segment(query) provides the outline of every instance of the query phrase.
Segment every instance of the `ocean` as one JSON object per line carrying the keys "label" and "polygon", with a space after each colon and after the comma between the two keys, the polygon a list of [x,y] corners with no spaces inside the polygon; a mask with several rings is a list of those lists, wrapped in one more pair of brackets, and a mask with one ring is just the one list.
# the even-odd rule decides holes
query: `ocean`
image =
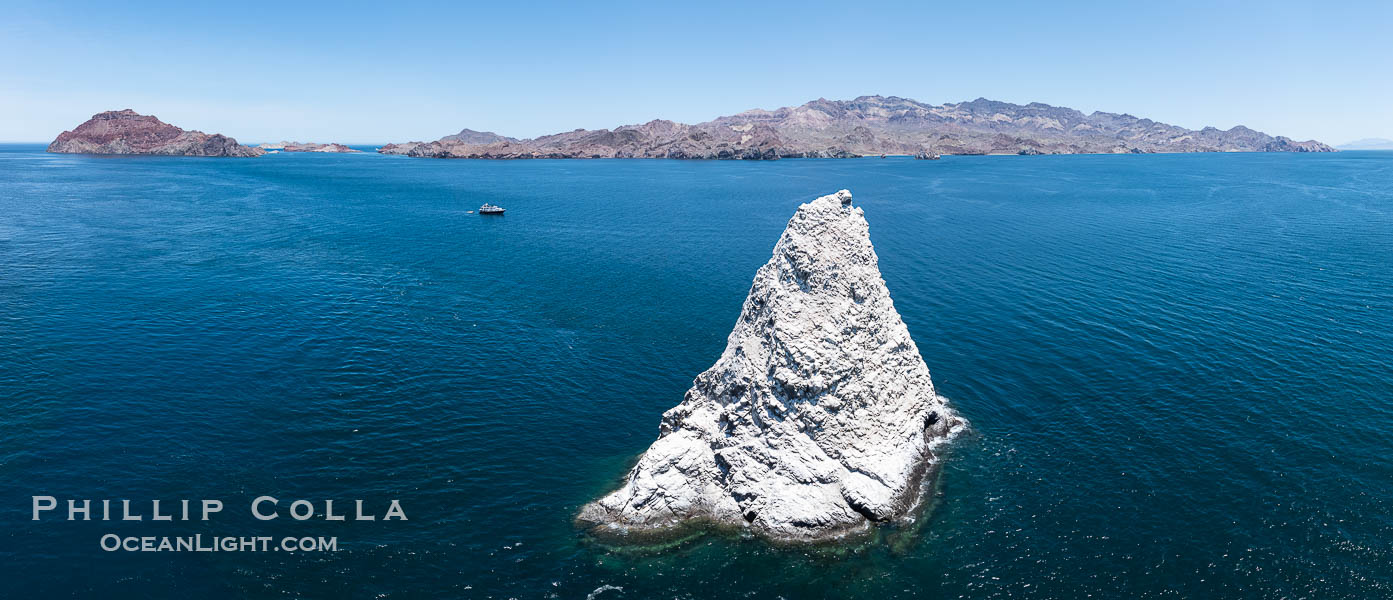
{"label": "ocean", "polygon": [[[281,154],[252,159],[49,155],[33,144],[0,146],[0,568],[9,597],[492,598],[1393,598],[1393,152],[909,158],[751,162],[636,160],[447,161],[375,155]],[[659,417],[720,354],[752,279],[798,204],[847,187],[865,211],[887,285],[940,390],[972,426],[949,447],[929,505],[914,527],[887,528],[870,541],[807,548],[714,534],[659,548],[609,547],[585,536],[571,522],[580,506],[613,488],[657,433]],[[336,552],[132,552],[102,549],[105,535],[336,537]],[[66,521],[62,510],[33,521],[31,497],[132,500],[145,521]],[[208,520],[150,521],[150,499],[220,499],[226,508]],[[359,499],[375,520],[322,520],[325,499],[347,514]],[[247,506],[260,495],[279,499],[278,519],[256,520]],[[310,499],[321,517],[295,521],[287,505]],[[507,208],[505,216],[470,214],[486,201]],[[394,499],[408,519],[382,519]]]}

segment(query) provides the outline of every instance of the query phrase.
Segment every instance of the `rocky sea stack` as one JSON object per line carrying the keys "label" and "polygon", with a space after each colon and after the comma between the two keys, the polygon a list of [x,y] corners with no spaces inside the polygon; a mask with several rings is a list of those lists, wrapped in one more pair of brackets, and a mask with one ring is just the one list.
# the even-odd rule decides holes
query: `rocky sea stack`
{"label": "rocky sea stack", "polygon": [[47,151],[57,153],[168,155],[224,157],[250,157],[265,154],[262,149],[239,145],[235,139],[218,134],[207,134],[197,131],[187,131],[161,121],[153,116],[141,115],[129,109],[99,113],[73,130],[63,132],[48,146]]}
{"label": "rocky sea stack", "polygon": [[779,541],[820,541],[869,530],[871,524],[906,517],[917,506],[938,446],[966,425],[934,390],[927,367],[894,306],[881,274],[862,209],[851,205],[851,193],[845,190],[800,206],[775,246],[771,260],[758,270],[724,352],[713,366],[698,376],[682,402],[662,415],[659,437],[640,458],[619,489],[583,508],[577,520],[599,533],[644,538],[699,523],[739,528]]}

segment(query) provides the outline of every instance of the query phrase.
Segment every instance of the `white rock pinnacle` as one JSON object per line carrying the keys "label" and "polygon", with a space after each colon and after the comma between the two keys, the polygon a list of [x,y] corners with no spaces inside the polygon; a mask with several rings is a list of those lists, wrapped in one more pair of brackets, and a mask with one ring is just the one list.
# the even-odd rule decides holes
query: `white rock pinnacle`
{"label": "white rock pinnacle", "polygon": [[775,539],[812,540],[838,536],[905,515],[919,500],[922,478],[933,461],[935,445],[966,425],[934,391],[928,369],[896,310],[882,278],[862,209],[851,206],[851,193],[845,190],[800,206],[775,247],[770,261],[759,269],[723,355],[711,368],[699,375],[681,403],[663,415],[659,437],[642,456],[619,489],[583,508],[579,520],[619,532],[657,532],[695,520],[746,528]]}

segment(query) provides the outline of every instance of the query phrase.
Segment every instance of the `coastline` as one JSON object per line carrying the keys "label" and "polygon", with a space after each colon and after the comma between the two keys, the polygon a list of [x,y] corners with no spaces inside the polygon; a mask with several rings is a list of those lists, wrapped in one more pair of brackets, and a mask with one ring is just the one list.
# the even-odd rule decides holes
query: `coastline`
{"label": "coastline", "polygon": [[[837,161],[882,158],[880,154],[863,154],[846,157],[815,157],[795,156],[770,159],[748,158],[717,158],[610,156],[578,156],[572,157],[552,156],[482,157],[421,157],[392,153],[374,152],[379,155],[400,157],[408,159],[422,159],[476,161],[556,160],[575,161],[611,160],[656,161],[729,162],[733,161],[750,162],[765,162],[795,160],[824,161]],[[1393,150],[1337,150],[1329,152],[1303,152],[1228,150],[1204,151],[1122,152],[1085,152],[1028,154],[1012,153],[940,153],[939,157],[1015,157],[1030,158],[1050,156],[1136,156],[1159,155],[1198,155],[1215,154],[1232,155],[1255,154],[1286,155],[1309,155],[1332,154],[1342,152],[1393,152]],[[886,154],[883,158],[912,159],[914,154]]]}

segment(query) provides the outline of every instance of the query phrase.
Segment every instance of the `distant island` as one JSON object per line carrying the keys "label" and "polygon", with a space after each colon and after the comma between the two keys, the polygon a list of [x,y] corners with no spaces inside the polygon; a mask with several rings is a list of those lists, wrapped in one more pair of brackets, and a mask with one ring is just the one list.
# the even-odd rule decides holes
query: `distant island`
{"label": "distant island", "polygon": [[581,129],[530,139],[519,139],[467,129],[435,141],[386,144],[377,152],[415,157],[504,159],[525,158],[652,158],[707,159],[845,158],[860,156],[958,154],[1057,154],[1191,152],[1334,152],[1334,148],[1313,140],[1300,142],[1238,126],[1223,131],[1209,126],[1198,131],[1123,114],[1081,111],[1039,103],[1020,105],[983,99],[954,104],[930,105],[899,97],[865,96],[849,101],[819,100],[771,111],[756,109],[693,125],[664,120],[600,130]]}
{"label": "distant island", "polygon": [[264,154],[264,150],[241,145],[234,139],[220,134],[207,134],[197,131],[187,131],[161,121],[153,116],[141,115],[129,109],[99,113],[73,130],[63,132],[47,148],[47,152],[60,153],[162,155],[225,157],[252,157]]}
{"label": "distant island", "polygon": [[1345,150],[1393,150],[1393,140],[1382,138],[1365,138],[1337,146],[1338,149]]}
{"label": "distant island", "polygon": [[335,143],[319,144],[321,143],[303,143],[297,142],[284,141],[277,143],[263,143],[257,147],[269,151],[300,152],[339,153],[355,153],[360,151],[341,144]]}

